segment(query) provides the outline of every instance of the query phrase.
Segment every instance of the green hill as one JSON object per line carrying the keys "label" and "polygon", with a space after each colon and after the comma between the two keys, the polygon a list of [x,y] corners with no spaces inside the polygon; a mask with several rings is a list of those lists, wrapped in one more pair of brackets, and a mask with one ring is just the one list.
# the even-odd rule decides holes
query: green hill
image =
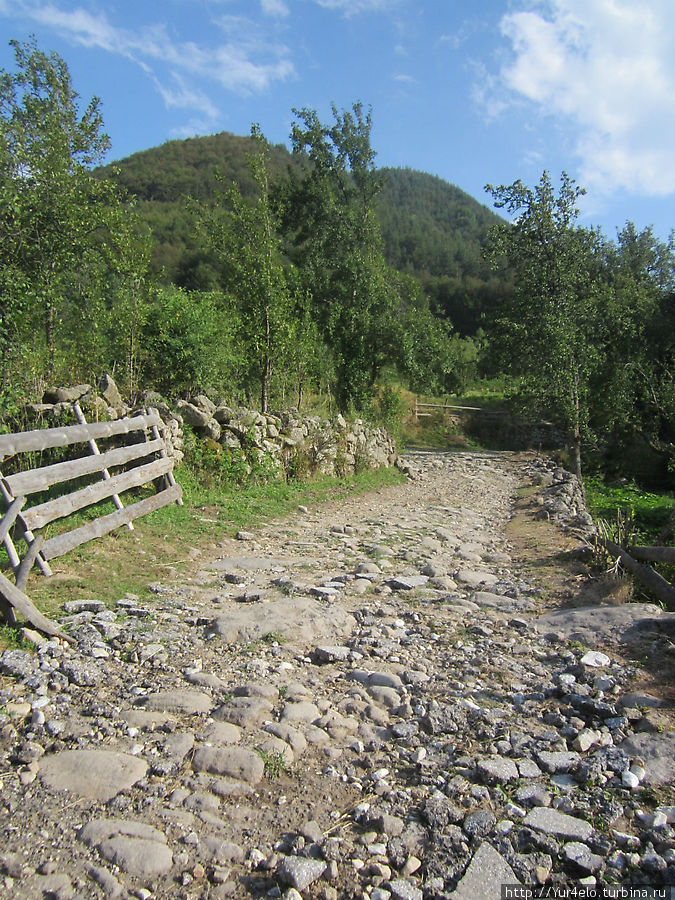
{"label": "green hill", "polygon": [[[436,311],[448,316],[460,333],[473,333],[493,305],[502,285],[482,259],[481,250],[489,226],[500,219],[464,191],[438,177],[409,169],[383,168],[385,179],[377,210],[388,264],[420,280]],[[125,187],[137,200],[138,209],[154,233],[153,269],[167,281],[192,289],[208,289],[217,285],[219,274],[213,262],[196,241],[185,198],[209,199],[220,176],[225,186],[235,181],[246,195],[253,187],[245,156],[252,150],[252,139],[223,132],[215,135],[174,141],[143,151],[104,167],[101,172]],[[283,144],[272,147],[271,167],[282,178],[296,162]]]}

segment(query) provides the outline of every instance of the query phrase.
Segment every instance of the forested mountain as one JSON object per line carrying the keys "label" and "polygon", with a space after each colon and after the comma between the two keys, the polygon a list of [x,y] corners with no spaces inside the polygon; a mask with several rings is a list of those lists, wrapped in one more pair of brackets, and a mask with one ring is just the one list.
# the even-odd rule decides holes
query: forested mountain
{"label": "forested mountain", "polygon": [[[503,285],[481,257],[488,228],[500,219],[463,191],[440,178],[410,169],[379,169],[384,184],[376,206],[387,263],[403,273],[416,277],[423,285],[433,308],[446,315],[462,334],[472,333],[479,327],[481,316],[491,309]],[[255,193],[246,155],[252,152],[252,139],[223,132],[215,135],[174,141],[138,153],[98,170],[119,183],[137,199],[137,208],[154,233],[153,268],[165,280],[190,289],[211,289],[218,281],[216,263],[194,236],[194,227],[185,200],[189,196],[201,201],[210,198],[221,179],[221,187],[236,181],[245,197]],[[293,157],[282,144],[270,148],[270,171],[280,177],[297,165]]]}

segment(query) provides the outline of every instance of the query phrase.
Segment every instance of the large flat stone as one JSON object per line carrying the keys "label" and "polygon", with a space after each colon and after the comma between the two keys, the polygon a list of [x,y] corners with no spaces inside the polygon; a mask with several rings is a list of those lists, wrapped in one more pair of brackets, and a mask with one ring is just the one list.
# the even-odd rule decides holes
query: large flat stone
{"label": "large flat stone", "polygon": [[150,711],[165,712],[177,714],[204,714],[210,711],[213,704],[210,696],[204,692],[175,690],[177,691],[165,691],[147,695],[140,698],[136,701],[136,705]]}
{"label": "large flat stone", "polygon": [[632,758],[638,757],[643,760],[646,773],[645,783],[655,785],[665,784],[669,785],[675,782],[675,733],[656,734],[644,733],[631,735],[618,746]]}
{"label": "large flat stone", "polygon": [[542,634],[553,633],[567,640],[578,640],[591,647],[599,646],[619,641],[629,642],[642,637],[645,631],[653,626],[659,628],[675,619],[675,613],[664,613],[660,608],[652,604],[638,603],[629,603],[615,606],[603,606],[558,610],[544,615],[535,620],[534,624],[537,631]]}
{"label": "large flat stone", "polygon": [[137,757],[122,753],[104,750],[70,750],[42,757],[40,764],[39,776],[46,785],[54,790],[67,790],[89,799],[107,801],[134,784],[145,776],[147,769],[147,763]]}
{"label": "large flat stone", "polygon": [[262,779],[264,772],[264,766],[263,761],[257,753],[241,747],[222,745],[215,746],[205,746],[198,749],[193,757],[193,769],[197,772],[203,771],[212,774],[243,781],[252,785],[256,784]]}
{"label": "large flat stone", "polygon": [[210,631],[228,643],[256,641],[271,633],[281,633],[287,641],[304,645],[350,634],[356,626],[355,619],[338,605],[327,606],[318,599],[304,596],[288,596],[280,594],[278,599],[262,604],[247,605],[237,604],[236,608],[217,617],[210,627]]}
{"label": "large flat stone", "polygon": [[77,834],[77,838],[88,846],[97,848],[101,856],[124,871],[134,876],[149,878],[166,873],[170,870],[173,863],[172,853],[162,832],[152,826],[140,822],[115,819],[94,819],[82,828]]}
{"label": "large flat stone", "polygon": [[521,884],[512,869],[499,853],[488,842],[483,842],[476,852],[464,875],[458,884],[456,890],[449,895],[452,900],[495,900],[501,900],[501,887],[506,884],[513,885]]}
{"label": "large flat stone", "polygon": [[527,815],[524,821],[525,825],[541,832],[559,837],[582,841],[586,840],[593,834],[593,828],[588,822],[559,812],[553,809],[542,807],[538,807],[531,810]]}

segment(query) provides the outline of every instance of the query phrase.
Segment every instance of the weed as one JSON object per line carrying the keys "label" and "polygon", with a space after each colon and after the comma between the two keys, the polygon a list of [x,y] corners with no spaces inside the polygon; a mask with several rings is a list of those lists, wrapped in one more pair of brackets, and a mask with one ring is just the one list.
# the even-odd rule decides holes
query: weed
{"label": "weed", "polygon": [[286,639],[285,635],[281,632],[277,631],[272,631],[263,635],[262,640],[264,642],[271,645],[276,643],[281,645],[285,643]]}
{"label": "weed", "polygon": [[26,638],[23,634],[20,627],[15,625],[3,624],[0,627],[0,647],[6,649],[19,649],[27,651],[35,649],[33,643]]}
{"label": "weed", "polygon": [[265,776],[270,780],[275,780],[282,775],[288,773],[288,767],[283,752],[277,752],[258,749],[257,752],[263,762]]}

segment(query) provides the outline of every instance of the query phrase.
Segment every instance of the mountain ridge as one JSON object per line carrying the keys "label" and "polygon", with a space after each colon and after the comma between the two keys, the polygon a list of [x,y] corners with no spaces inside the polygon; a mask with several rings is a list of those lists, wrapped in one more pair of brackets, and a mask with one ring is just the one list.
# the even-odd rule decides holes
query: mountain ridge
{"label": "mountain ridge", "polygon": [[[377,170],[384,175],[383,187],[376,206],[387,264],[419,280],[435,311],[449,318],[461,333],[474,333],[498,296],[502,284],[481,256],[490,226],[504,220],[459,187],[438,176],[408,167],[386,167]],[[136,198],[138,211],[154,233],[152,268],[162,279],[189,289],[206,290],[217,286],[218,270],[197,242],[185,203],[187,197],[207,201],[220,181],[226,187],[235,181],[244,196],[252,195],[254,187],[247,164],[247,154],[255,149],[251,138],[223,132],[212,135],[169,141],[110,163],[96,171],[115,181]],[[283,144],[270,145],[270,170],[274,177],[283,178],[298,161]]]}

